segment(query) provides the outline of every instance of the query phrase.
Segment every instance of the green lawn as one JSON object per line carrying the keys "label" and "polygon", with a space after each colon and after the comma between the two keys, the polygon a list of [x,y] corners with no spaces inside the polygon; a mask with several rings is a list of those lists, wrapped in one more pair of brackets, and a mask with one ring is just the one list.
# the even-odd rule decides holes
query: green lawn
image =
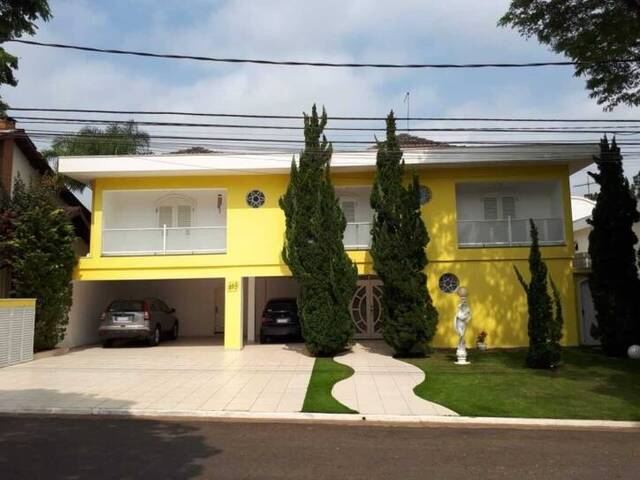
{"label": "green lawn", "polygon": [[353,370],[349,367],[336,362],[331,358],[316,358],[312,374],[305,398],[302,411],[307,412],[336,413],[357,413],[336,400],[331,394],[332,389],[334,384],[353,375]]}
{"label": "green lawn", "polygon": [[609,358],[592,349],[568,348],[564,350],[564,361],[561,367],[554,371],[533,370],[524,367],[526,349],[492,350],[482,353],[471,350],[469,357],[472,365],[462,366],[453,365],[454,351],[437,350],[428,358],[406,360],[425,371],[427,379],[413,390],[422,398],[436,402],[466,416],[486,416],[623,420],[640,420],[640,362],[626,359]]}

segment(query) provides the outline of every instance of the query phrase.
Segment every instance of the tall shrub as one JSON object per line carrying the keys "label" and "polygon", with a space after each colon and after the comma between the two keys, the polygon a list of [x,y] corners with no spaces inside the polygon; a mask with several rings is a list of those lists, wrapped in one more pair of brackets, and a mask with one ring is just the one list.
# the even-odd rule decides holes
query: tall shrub
{"label": "tall shrub", "polygon": [[633,224],[640,220],[637,208],[637,202],[630,189],[628,181],[624,175],[620,150],[617,146],[614,138],[610,145],[606,137],[600,142],[600,155],[594,158],[599,173],[589,173],[600,186],[592,216],[588,221],[593,227],[589,235],[589,252],[593,266],[588,278],[596,314],[596,328],[592,330],[600,340],[604,351],[610,355],[624,355],[629,345],[640,342],[640,286],[634,246],[638,240],[632,229]]}
{"label": "tall shrub", "polygon": [[49,178],[45,177],[42,181],[33,183],[27,187],[19,178],[16,180],[6,219],[10,225],[5,225],[3,245],[0,249],[5,257],[5,263],[10,272],[10,296],[16,298],[36,298],[35,336],[34,349],[39,350],[54,348],[63,338],[72,300],[72,273],[77,260],[73,247],[75,236],[74,230],[67,214],[58,204],[57,199]]}
{"label": "tall shrub", "polygon": [[286,220],[285,241],[282,256],[300,287],[298,307],[305,342],[312,355],[331,356],[345,349],[352,339],[354,328],[349,309],[349,305],[356,288],[357,269],[344,250],[343,237],[346,221],[333,187],[330,176],[330,164],[332,148],[323,134],[327,121],[325,110],[320,119],[314,104],[311,116],[305,115],[304,124],[305,147],[300,156],[299,163],[292,162],[289,185],[285,194],[280,201]]}
{"label": "tall shrub", "polygon": [[[539,247],[538,231],[534,222],[530,219],[530,228],[531,244],[529,258],[530,281],[528,285],[518,269],[514,266],[515,273],[527,296],[528,312],[528,325],[529,347],[526,360],[528,366],[532,368],[552,368],[558,365],[561,359],[561,348],[559,342],[562,336],[562,312],[559,293],[552,279],[553,295],[553,302],[548,290],[548,285],[547,281],[548,273],[546,265],[542,259]],[[552,303],[555,308],[555,314],[553,313]]]}
{"label": "tall shrub", "polygon": [[403,184],[405,169],[402,150],[397,142],[395,120],[392,111],[387,118],[387,137],[385,142],[378,142],[377,167],[371,194],[371,205],[374,211],[371,253],[374,269],[383,282],[382,292],[382,332],[385,340],[399,356],[424,355],[428,342],[434,337],[438,316],[426,286],[425,270],[427,263],[426,249],[429,239],[420,211],[418,174],[413,171],[411,183],[407,188]]}

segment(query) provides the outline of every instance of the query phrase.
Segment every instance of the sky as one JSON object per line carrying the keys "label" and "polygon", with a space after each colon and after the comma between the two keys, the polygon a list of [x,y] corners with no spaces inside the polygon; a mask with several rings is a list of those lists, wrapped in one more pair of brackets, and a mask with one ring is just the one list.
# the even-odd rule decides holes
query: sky
{"label": "sky", "polygon": [[[330,115],[386,115],[391,108],[401,116],[406,115],[405,93],[410,92],[411,116],[557,117],[584,118],[640,118],[638,110],[620,106],[612,112],[603,112],[594,99],[590,99],[583,78],[574,78],[572,67],[553,67],[534,69],[440,70],[369,70],[218,64],[104,55],[10,44],[5,47],[20,58],[17,88],[3,87],[0,94],[13,107],[93,108],[275,114],[298,114],[309,111],[312,104],[324,105]],[[509,8],[507,0],[457,0],[439,1],[417,0],[325,0],[321,2],[285,0],[93,0],[50,0],[53,17],[49,23],[41,23],[34,40],[113,48],[213,56],[344,62],[417,62],[440,63],[554,61],[564,59],[533,39],[525,39],[513,30],[497,26],[498,19]],[[432,132],[423,135],[436,140],[461,140],[505,138],[504,134]],[[624,162],[628,176],[640,171],[640,154],[628,155]],[[368,133],[335,133],[330,139],[374,138]],[[152,127],[148,131],[172,134],[187,133],[174,127]],[[578,134],[570,138],[596,140],[599,134]],[[574,186],[585,181],[584,171],[571,179]],[[561,138],[528,134],[517,139]],[[452,125],[414,122],[411,127]],[[188,134],[207,132],[203,129],[189,129]],[[586,193],[585,187],[574,187],[575,193]]]}

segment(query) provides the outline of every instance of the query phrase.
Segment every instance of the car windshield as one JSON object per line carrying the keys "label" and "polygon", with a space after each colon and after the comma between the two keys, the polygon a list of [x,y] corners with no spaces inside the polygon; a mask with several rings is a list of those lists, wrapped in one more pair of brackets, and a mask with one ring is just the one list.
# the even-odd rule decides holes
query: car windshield
{"label": "car windshield", "polygon": [[126,311],[140,312],[144,310],[144,302],[137,300],[117,300],[112,302],[109,308],[109,312]]}

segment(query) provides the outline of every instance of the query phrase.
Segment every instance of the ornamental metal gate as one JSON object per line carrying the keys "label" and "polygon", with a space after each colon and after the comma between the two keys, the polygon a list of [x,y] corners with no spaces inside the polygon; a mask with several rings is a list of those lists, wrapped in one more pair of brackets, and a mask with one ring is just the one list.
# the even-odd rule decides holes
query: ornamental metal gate
{"label": "ornamental metal gate", "polygon": [[357,281],[357,288],[355,293],[351,302],[351,314],[355,327],[355,338],[362,339],[381,338],[381,310],[382,282],[378,279],[363,279]]}

